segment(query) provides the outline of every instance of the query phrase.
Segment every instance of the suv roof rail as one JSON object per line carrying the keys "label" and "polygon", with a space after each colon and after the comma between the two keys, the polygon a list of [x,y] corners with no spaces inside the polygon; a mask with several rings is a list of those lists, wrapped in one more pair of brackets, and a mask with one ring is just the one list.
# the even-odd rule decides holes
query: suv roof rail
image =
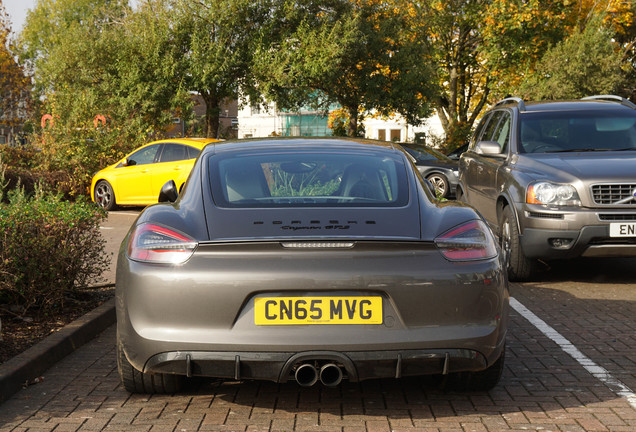
{"label": "suv roof rail", "polygon": [[620,96],[614,95],[596,95],[592,96],[584,97],[580,100],[603,100],[620,102],[623,105],[631,108],[636,110],[636,105],[629,100]]}
{"label": "suv roof rail", "polygon": [[525,111],[525,105],[524,100],[518,97],[508,97],[498,102],[494,105],[495,107],[501,105],[508,103],[516,103],[518,106],[520,111]]}

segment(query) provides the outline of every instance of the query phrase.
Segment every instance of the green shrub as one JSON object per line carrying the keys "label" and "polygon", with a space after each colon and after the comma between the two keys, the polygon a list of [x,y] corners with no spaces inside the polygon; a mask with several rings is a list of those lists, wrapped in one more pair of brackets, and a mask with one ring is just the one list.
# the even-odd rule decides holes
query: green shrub
{"label": "green shrub", "polygon": [[0,205],[0,303],[19,305],[24,309],[45,314],[62,305],[66,296],[91,282],[102,281],[101,275],[108,266],[109,259],[104,250],[105,243],[99,231],[99,224],[105,217],[105,212],[82,197],[74,202],[62,201],[59,196],[39,191],[33,196],[28,196],[20,189],[7,192],[8,203]]}

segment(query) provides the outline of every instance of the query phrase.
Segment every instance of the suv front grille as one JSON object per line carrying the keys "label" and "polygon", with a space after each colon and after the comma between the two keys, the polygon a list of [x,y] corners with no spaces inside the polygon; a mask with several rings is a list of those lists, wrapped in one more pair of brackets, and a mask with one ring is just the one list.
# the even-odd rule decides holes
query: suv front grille
{"label": "suv front grille", "polygon": [[627,199],[631,197],[633,199],[622,204],[636,204],[636,198],[634,198],[634,192],[636,189],[636,184],[599,184],[592,186],[592,195],[595,204],[602,205],[610,205],[615,204],[619,201]]}

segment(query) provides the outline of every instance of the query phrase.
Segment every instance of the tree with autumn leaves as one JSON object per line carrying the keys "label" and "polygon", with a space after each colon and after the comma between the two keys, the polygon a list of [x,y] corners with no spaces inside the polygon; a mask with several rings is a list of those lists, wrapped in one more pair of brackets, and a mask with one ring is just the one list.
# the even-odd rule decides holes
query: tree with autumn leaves
{"label": "tree with autumn leaves", "polygon": [[568,36],[549,48],[539,61],[535,63],[534,73],[528,75],[519,86],[519,93],[526,98],[537,99],[562,99],[575,98],[592,94],[620,94],[627,97],[636,95],[636,88],[634,84],[636,76],[636,59],[634,45],[636,41],[636,27],[634,23],[636,8],[636,3],[613,1],[595,2],[587,1],[579,3],[578,12],[571,17],[569,23],[571,30]]}
{"label": "tree with autumn leaves", "polygon": [[206,104],[205,121],[205,131],[208,138],[218,138],[220,113],[223,101],[237,100],[240,88],[244,94],[256,96],[254,76],[252,72],[253,56],[261,36],[264,24],[268,20],[273,1],[267,0],[211,0],[205,1],[179,0],[168,0],[156,2],[167,4],[171,17],[171,33],[174,37],[178,47],[177,52],[180,58],[178,65],[184,87],[200,95]]}
{"label": "tree with autumn leaves", "polygon": [[634,74],[635,3],[616,0],[533,0],[521,1],[499,0],[393,0],[389,1],[357,0],[328,1],[290,0],[280,4],[273,14],[271,34],[278,36],[263,48],[261,89],[282,108],[293,109],[311,102],[315,108],[338,102],[349,121],[347,133],[352,136],[358,132],[357,124],[361,115],[399,113],[412,125],[433,109],[445,130],[447,148],[451,150],[465,142],[479,116],[489,104],[510,94],[531,98],[575,98],[591,94],[616,93],[629,96],[631,91],[625,85]]}
{"label": "tree with autumn leaves", "polygon": [[24,123],[27,118],[30,99],[30,92],[29,81],[22,67],[17,60],[12,40],[12,34],[11,25],[1,0],[0,1],[0,127],[17,133]]}
{"label": "tree with autumn leaves", "polygon": [[[240,85],[249,87],[250,29],[261,24],[258,15],[263,8],[254,5],[264,3],[245,0],[213,0],[194,2],[187,0],[140,0],[133,10],[126,0],[52,0],[38,2],[28,16],[20,38],[22,56],[30,67],[42,114],[49,114],[52,120],[33,138],[51,168],[60,168],[70,171],[79,184],[88,182],[92,173],[120,158],[128,152],[153,138],[161,138],[176,116],[187,120],[192,114],[192,93],[198,93],[206,102],[205,134],[210,137],[218,137],[220,104],[227,99],[237,99]],[[98,127],[93,126],[96,116],[107,120]]]}
{"label": "tree with autumn leaves", "polygon": [[[631,91],[621,86],[627,76],[634,73],[634,44],[636,27],[634,23],[635,3],[616,0],[533,0],[521,1],[499,0],[428,0],[412,3],[418,11],[413,21],[422,39],[429,40],[431,56],[424,60],[435,64],[438,93],[431,102],[446,132],[446,144],[449,150],[465,143],[468,135],[486,106],[508,95],[516,95],[528,98],[575,98],[587,95],[610,92],[629,96]],[[566,71],[566,63],[575,64],[568,73],[553,74],[549,70]],[[566,87],[574,90],[566,93],[547,90]],[[593,36],[595,43],[586,43]],[[591,67],[600,64],[602,68]]]}
{"label": "tree with autumn leaves", "polygon": [[[57,119],[54,129],[43,131],[38,138],[42,144],[50,143],[59,162],[69,161],[69,169],[91,169],[115,158],[169,124],[173,112],[189,113],[189,91],[201,94],[209,105],[207,126],[212,135],[218,125],[218,101],[239,96],[240,91],[274,100],[281,111],[310,107],[326,111],[337,103],[346,122],[340,126],[350,135],[358,135],[360,119],[369,114],[384,116],[399,113],[413,126],[434,111],[444,127],[449,149],[463,142],[486,106],[507,95],[518,95],[529,98],[577,97],[596,92],[610,92],[630,96],[634,80],[635,3],[616,0],[423,0],[198,0],[141,0],[134,10],[123,0],[55,0],[36,4],[21,35],[23,58],[28,59],[39,100]],[[95,114],[104,114],[110,121],[107,129],[97,131],[89,126]]]}
{"label": "tree with autumn leaves", "polygon": [[[21,57],[32,76],[34,95],[38,103],[38,117],[46,116],[51,119],[38,128],[32,139],[32,145],[40,150],[42,168],[51,171],[62,170],[68,173],[73,184],[70,189],[83,192],[93,173],[114,161],[145,141],[152,130],[168,123],[172,117],[170,110],[162,103],[151,103],[166,98],[172,100],[176,88],[162,80],[161,70],[149,69],[142,43],[155,33],[153,27],[145,28],[145,32],[131,32],[122,25],[131,11],[126,0],[55,0],[45,2],[40,0],[29,13],[19,39]],[[95,125],[96,116],[103,116],[105,121]]]}
{"label": "tree with autumn leaves", "polygon": [[372,112],[380,115],[401,114],[410,124],[417,125],[430,113],[428,102],[433,94],[432,69],[423,60],[426,56],[427,44],[410,31],[410,17],[402,11],[400,3],[377,0],[286,0],[273,3],[272,18],[266,25],[264,34],[275,37],[263,37],[255,57],[254,69],[261,89],[267,98],[276,102],[279,109],[292,111],[304,107],[326,111],[335,104],[340,106],[347,121],[346,128],[348,136],[357,136],[359,132],[359,121],[365,114]]}
{"label": "tree with autumn leaves", "polygon": [[516,72],[525,69],[527,65],[538,58],[549,43],[563,37],[557,20],[563,10],[558,2],[546,2],[535,0],[520,2],[501,0],[429,0],[423,4],[416,18],[423,38],[428,37],[432,48],[430,60],[436,67],[436,80],[439,90],[433,102],[435,109],[447,136],[447,146],[451,149],[464,143],[476,120],[490,102],[511,90],[515,85]]}

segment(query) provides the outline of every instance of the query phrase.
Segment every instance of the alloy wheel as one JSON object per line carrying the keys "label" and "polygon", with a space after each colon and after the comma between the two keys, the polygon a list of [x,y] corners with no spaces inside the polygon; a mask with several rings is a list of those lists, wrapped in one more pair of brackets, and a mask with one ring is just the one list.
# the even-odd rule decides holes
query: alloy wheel
{"label": "alloy wheel", "polygon": [[428,179],[432,184],[434,188],[437,195],[441,197],[445,197],[447,193],[447,188],[448,188],[446,179],[440,175],[435,174],[428,177]]}
{"label": "alloy wheel", "polygon": [[95,189],[95,200],[97,204],[104,208],[109,208],[113,200],[113,192],[110,186],[104,182],[100,182]]}

